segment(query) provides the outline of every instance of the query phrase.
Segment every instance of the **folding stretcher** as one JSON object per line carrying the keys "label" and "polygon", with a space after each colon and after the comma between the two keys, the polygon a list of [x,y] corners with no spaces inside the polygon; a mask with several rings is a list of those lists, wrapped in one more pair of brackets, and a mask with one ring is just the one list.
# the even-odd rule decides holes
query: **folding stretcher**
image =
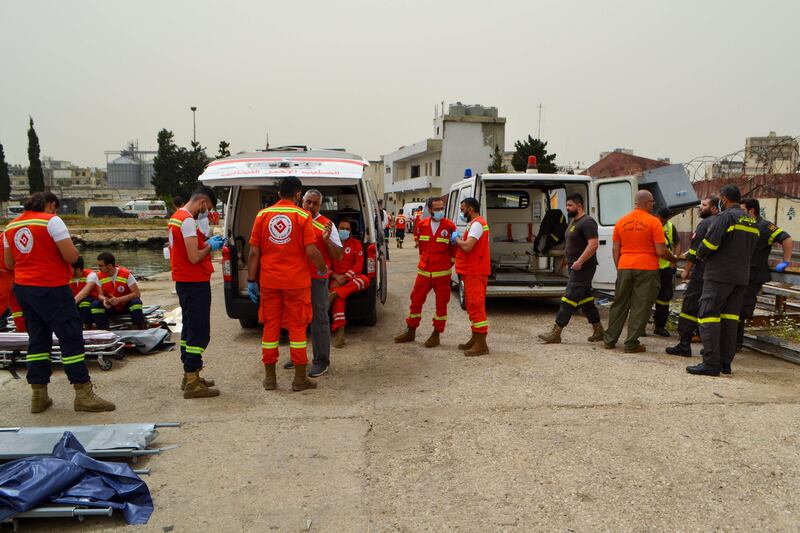
{"label": "folding stretcher", "polygon": [[[154,327],[161,326],[164,319],[165,313],[160,305],[149,305],[142,308],[146,321],[149,327]],[[118,330],[120,329],[127,330],[131,329],[132,321],[129,314],[113,315],[109,316],[109,324],[112,330]],[[5,326],[7,331],[15,331],[15,325],[9,313]]]}
{"label": "folding stretcher", "polygon": [[[95,359],[102,370],[106,371],[111,369],[113,364],[112,358],[120,359],[124,358],[123,349],[125,345],[116,333],[100,330],[87,330],[83,332],[85,344],[86,359]],[[0,369],[12,369],[15,364],[24,363],[27,353],[29,339],[27,333],[5,332],[0,334]],[[58,339],[53,335],[53,349],[51,355],[51,362],[61,362],[61,354]]]}

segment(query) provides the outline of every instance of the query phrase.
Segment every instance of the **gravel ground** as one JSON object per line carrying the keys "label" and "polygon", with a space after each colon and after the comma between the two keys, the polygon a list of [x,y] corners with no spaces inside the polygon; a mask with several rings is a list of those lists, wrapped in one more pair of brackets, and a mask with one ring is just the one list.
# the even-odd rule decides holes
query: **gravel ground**
{"label": "gravel ground", "polygon": [[[114,413],[78,414],[71,411],[71,392],[61,371],[57,371],[50,389],[56,405],[43,415],[28,414],[28,389],[21,379],[0,382],[1,426],[158,421],[182,421],[182,429],[163,429],[157,443],[181,447],[137,464],[154,470],[148,481],[157,508],[147,527],[128,528],[120,518],[24,522],[25,530],[100,531],[305,531],[339,531],[622,531],[797,530],[800,519],[797,366],[748,351],[737,357],[732,378],[689,377],[683,370],[688,360],[662,354],[669,340],[647,337],[648,353],[629,355],[586,343],[590,328],[579,315],[565,332],[563,345],[541,346],[535,335],[550,326],[556,307],[552,302],[498,300],[489,302],[491,355],[468,360],[454,346],[468,337],[467,316],[452,299],[442,347],[428,350],[420,346],[430,330],[431,306],[426,306],[418,343],[394,346],[390,337],[402,330],[415,269],[415,249],[392,250],[390,296],[375,328],[349,327],[347,348],[333,351],[333,369],[316,391],[290,393],[290,373],[280,370],[277,392],[264,392],[260,385],[259,330],[243,330],[225,314],[219,280],[215,278],[212,343],[207,353],[207,374],[216,379],[223,395],[211,400],[183,400],[178,387],[181,373],[176,352],[130,357],[107,374],[90,367],[101,393],[118,404]],[[167,281],[143,282],[146,303],[175,301]]]}

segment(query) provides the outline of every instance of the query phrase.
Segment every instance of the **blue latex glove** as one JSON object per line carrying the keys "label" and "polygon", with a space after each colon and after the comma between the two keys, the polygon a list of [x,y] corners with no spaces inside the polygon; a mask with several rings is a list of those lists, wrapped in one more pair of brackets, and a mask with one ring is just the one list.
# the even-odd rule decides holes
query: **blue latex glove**
{"label": "blue latex glove", "polygon": [[250,298],[253,303],[258,303],[260,296],[260,291],[258,283],[254,281],[249,281],[247,291]]}
{"label": "blue latex glove", "polygon": [[775,266],[775,271],[778,272],[782,272],[789,266],[789,262],[783,261],[782,261]]}
{"label": "blue latex glove", "polygon": [[217,235],[210,238],[207,242],[211,247],[212,251],[218,251],[224,246],[225,240],[222,236]]}
{"label": "blue latex glove", "polygon": [[451,234],[450,239],[450,243],[451,245],[456,243],[456,241],[458,238],[458,234],[454,232],[454,233]]}

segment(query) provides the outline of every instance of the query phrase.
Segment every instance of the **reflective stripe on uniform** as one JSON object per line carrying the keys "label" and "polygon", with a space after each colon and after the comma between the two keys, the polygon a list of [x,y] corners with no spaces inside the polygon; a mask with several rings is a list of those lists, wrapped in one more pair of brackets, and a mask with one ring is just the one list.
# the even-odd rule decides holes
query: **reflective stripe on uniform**
{"label": "reflective stripe on uniform", "polygon": [[437,278],[435,277],[451,276],[451,270],[443,271],[438,271],[430,272],[418,269],[416,274],[426,277]]}
{"label": "reflective stripe on uniform", "polygon": [[291,342],[290,340],[290,348],[295,349],[305,349],[307,346],[307,341],[297,342]]}
{"label": "reflective stripe on uniform", "polygon": [[91,313],[94,314],[105,314],[105,309],[101,308],[92,308]]}
{"label": "reflective stripe on uniform", "polygon": [[299,208],[285,207],[270,207],[263,210],[262,209],[262,213],[296,213],[304,218],[308,218],[309,214]]}
{"label": "reflective stripe on uniform", "polygon": [[66,365],[71,364],[79,363],[84,361],[85,359],[85,354],[80,354],[76,355],[67,357],[62,357],[62,364]]}
{"label": "reflective stripe on uniform", "polygon": [[690,255],[695,256],[696,256],[696,250],[690,248],[687,253]]}
{"label": "reflective stripe on uniform", "polygon": [[13,317],[11,318],[20,318],[24,316],[24,313],[21,311],[17,312],[13,312],[11,316]]}
{"label": "reflective stripe on uniform", "polygon": [[438,321],[446,321],[447,319],[447,315],[443,315],[445,316],[435,316],[434,315],[433,320]]}
{"label": "reflective stripe on uniform", "polygon": [[565,297],[563,297],[562,296],[561,301],[570,305],[574,307],[578,307],[578,303],[569,299]]}
{"label": "reflective stripe on uniform", "polygon": [[717,316],[718,317],[708,317],[700,318],[698,319],[698,323],[702,324],[707,323],[719,323],[721,319]]}
{"label": "reflective stripe on uniform", "polygon": [[731,320],[735,321],[739,321],[739,315],[735,314],[723,314],[725,313],[721,314],[721,319]]}
{"label": "reflective stripe on uniform", "polygon": [[736,230],[744,231],[755,234],[756,236],[760,235],[760,231],[756,228],[739,224],[735,224],[728,227],[726,231],[729,232]]}
{"label": "reflective stripe on uniform", "polygon": [[471,323],[471,326],[477,328],[484,327],[488,326],[488,321],[483,321],[479,322]]}
{"label": "reflective stripe on uniform", "polygon": [[181,228],[182,226],[182,222],[184,222],[180,219],[172,218],[168,220],[168,226],[172,226],[174,227]]}
{"label": "reflective stripe on uniform", "polygon": [[429,241],[431,236],[423,235],[419,237],[420,242],[421,241]]}
{"label": "reflective stripe on uniform", "polygon": [[49,361],[50,357],[50,353],[38,353],[36,354],[28,354],[26,357],[26,361],[27,363],[39,361]]}
{"label": "reflective stripe on uniform", "polygon": [[670,305],[670,301],[658,300],[658,299],[654,302],[658,305],[666,306]]}
{"label": "reflective stripe on uniform", "polygon": [[80,302],[78,306],[81,308],[84,308],[91,307],[91,303],[89,302],[84,301]]}
{"label": "reflective stripe on uniform", "polygon": [[274,342],[262,342],[261,345],[263,349],[277,349],[279,345],[278,341]]}
{"label": "reflective stripe on uniform", "polygon": [[411,319],[416,318],[421,318],[422,315],[420,314],[409,314],[408,317],[409,318]]}
{"label": "reflective stripe on uniform", "polygon": [[715,245],[706,239],[703,239],[702,243],[704,245],[711,250],[716,250],[720,247],[717,245]]}
{"label": "reflective stripe on uniform", "polygon": [[682,312],[679,314],[679,318],[683,318],[690,321],[695,322],[699,322],[698,318],[694,316]]}
{"label": "reflective stripe on uniform", "polygon": [[5,230],[8,231],[12,229],[20,228],[26,226],[41,226],[46,227],[49,221],[45,219],[27,219],[22,221],[12,222],[6,225]]}
{"label": "reflective stripe on uniform", "polygon": [[185,347],[185,351],[187,354],[194,355],[200,355],[204,352],[205,348],[198,346],[192,346],[187,344]]}
{"label": "reflective stripe on uniform", "polygon": [[449,239],[443,238],[438,238],[437,237],[436,242],[439,243],[449,244]]}
{"label": "reflective stripe on uniform", "polygon": [[129,308],[130,311],[138,310],[142,310],[143,306],[142,304],[133,304],[135,305],[131,305]]}
{"label": "reflective stripe on uniform", "polygon": [[324,233],[325,227],[325,226],[319,222],[315,220],[313,222],[312,220],[312,225],[321,231],[323,231]]}
{"label": "reflective stripe on uniform", "polygon": [[768,244],[772,245],[775,239],[779,234],[783,232],[783,230],[779,228],[778,228],[771,234],[768,240]]}

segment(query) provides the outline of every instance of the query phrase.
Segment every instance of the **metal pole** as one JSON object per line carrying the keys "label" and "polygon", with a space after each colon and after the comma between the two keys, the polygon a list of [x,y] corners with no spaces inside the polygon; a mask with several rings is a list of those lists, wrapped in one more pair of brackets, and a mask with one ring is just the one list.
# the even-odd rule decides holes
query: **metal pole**
{"label": "metal pole", "polygon": [[193,142],[197,143],[196,142],[196,113],[197,107],[195,106],[191,106],[190,108],[193,114]]}

